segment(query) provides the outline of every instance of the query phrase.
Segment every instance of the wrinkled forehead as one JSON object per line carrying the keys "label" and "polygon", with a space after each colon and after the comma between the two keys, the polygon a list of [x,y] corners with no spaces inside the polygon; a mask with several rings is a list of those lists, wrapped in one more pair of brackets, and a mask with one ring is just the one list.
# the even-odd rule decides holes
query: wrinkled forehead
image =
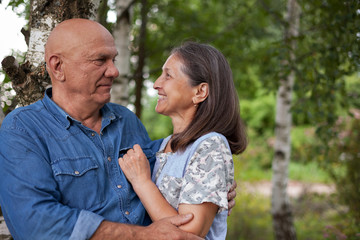
{"label": "wrinkled forehead", "polygon": [[69,52],[76,51],[79,49],[89,48],[99,46],[104,46],[111,47],[115,46],[114,40],[112,36],[104,27],[97,23],[92,21],[81,19],[74,19],[59,24],[52,32],[49,37],[47,42],[46,47],[48,51],[64,51]]}
{"label": "wrinkled forehead", "polygon": [[174,53],[170,55],[165,62],[162,68],[164,69],[165,68],[170,65],[175,65],[173,64],[179,65],[183,65],[183,60],[175,53]]}

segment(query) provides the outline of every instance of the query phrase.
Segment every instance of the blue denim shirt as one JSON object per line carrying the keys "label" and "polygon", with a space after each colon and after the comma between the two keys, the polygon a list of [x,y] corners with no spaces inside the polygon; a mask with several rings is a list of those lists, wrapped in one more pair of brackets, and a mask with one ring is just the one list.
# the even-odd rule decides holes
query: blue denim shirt
{"label": "blue denim shirt", "polygon": [[117,159],[136,143],[141,145],[149,159],[152,167],[155,160],[155,153],[158,149],[161,141],[151,142],[145,128],[137,117],[125,107],[110,103],[106,104],[101,110],[102,118],[102,125],[100,134],[84,126],[78,121],[72,118],[51,100],[51,89],[48,89],[43,99],[31,105],[14,110],[3,121],[0,131],[0,203],[8,228],[15,239],[89,239],[104,219],[111,221],[131,224],[146,225],[150,223],[150,219],[139,199],[126,179],[118,164]]}

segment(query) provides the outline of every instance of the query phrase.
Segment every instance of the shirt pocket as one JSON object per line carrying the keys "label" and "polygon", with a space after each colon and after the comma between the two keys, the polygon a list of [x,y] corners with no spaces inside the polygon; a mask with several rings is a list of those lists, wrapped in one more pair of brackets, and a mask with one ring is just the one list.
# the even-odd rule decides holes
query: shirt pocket
{"label": "shirt pocket", "polygon": [[99,167],[95,160],[91,157],[87,157],[65,158],[59,159],[53,162],[52,166],[53,172],[61,193],[61,201],[62,203],[71,207],[88,210],[103,202],[105,197],[104,186],[104,179],[99,179]]}
{"label": "shirt pocket", "polygon": [[[152,174],[153,169],[156,159],[156,152],[154,152],[151,148],[147,147],[141,146],[143,152],[149,161],[151,172]],[[119,150],[118,158],[122,158],[127,152],[132,147],[123,147],[123,148]]]}
{"label": "shirt pocket", "polygon": [[165,174],[160,183],[159,188],[160,191],[164,197],[170,204],[170,205],[176,209],[178,208],[179,198],[182,187],[183,179]]}
{"label": "shirt pocket", "polygon": [[[148,159],[155,157],[156,152],[155,154],[152,150],[153,149],[151,149],[147,147],[142,147],[141,145],[142,149],[142,150]],[[119,150],[118,158],[120,158],[124,156],[131,147],[125,147]]]}

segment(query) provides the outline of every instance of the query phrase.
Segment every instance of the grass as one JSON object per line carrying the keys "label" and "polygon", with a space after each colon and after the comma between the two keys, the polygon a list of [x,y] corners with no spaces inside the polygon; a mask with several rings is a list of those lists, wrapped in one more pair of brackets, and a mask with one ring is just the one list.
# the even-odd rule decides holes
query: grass
{"label": "grass", "polygon": [[239,192],[236,200],[236,204],[233,210],[231,215],[228,219],[228,229],[227,240],[245,240],[249,239],[254,240],[262,240],[267,239],[272,240],[272,231],[270,209],[270,201],[264,197],[250,194],[245,192]]}
{"label": "grass", "polygon": [[[292,199],[291,203],[293,211],[294,223],[298,240],[318,240],[322,239],[327,240],[360,240],[360,235],[356,236],[346,235],[347,228],[349,227],[349,220],[347,217],[347,208],[339,204],[336,195],[322,195],[306,193],[297,199]],[[236,204],[231,215],[228,219],[228,229],[227,240],[274,240],[272,225],[271,210],[271,198],[256,194],[251,194],[244,191],[239,191],[236,200]]]}
{"label": "grass", "polygon": [[[329,175],[314,162],[308,163],[307,164],[294,162],[290,162],[289,169],[289,179],[291,180],[304,182],[311,183],[332,183]],[[235,176],[237,176],[238,181],[243,182],[243,181],[247,182],[266,181],[271,181],[272,175],[272,168],[262,168],[254,163],[238,160],[235,159],[234,163],[235,167]]]}
{"label": "grass", "polygon": [[312,183],[321,183],[330,184],[331,180],[327,172],[320,168],[316,162],[302,163],[295,162],[291,162],[289,166],[289,179],[303,182]]}
{"label": "grass", "polygon": [[[273,156],[273,148],[272,150],[273,137],[266,134],[260,137],[255,134],[250,132],[250,142],[246,151],[239,156],[234,156],[235,175],[239,188],[236,200],[236,204],[231,215],[228,219],[228,231],[227,240],[274,240],[272,227],[271,206],[271,198],[261,195],[247,192],[240,185],[245,182],[271,181],[272,174],[271,163]],[[316,240],[320,239],[329,240],[335,239],[360,240],[360,235],[356,236],[346,235],[346,231],[351,225],[348,215],[348,210],[340,204],[336,194],[330,195],[322,195],[311,193],[305,193],[296,199],[291,199],[294,217],[294,224],[298,240]],[[332,182],[326,171],[319,167],[315,160],[313,162],[311,158],[314,153],[312,147],[315,143],[314,134],[313,129],[301,127],[294,130],[291,137],[296,139],[293,145],[293,149],[292,158],[289,167],[289,180],[299,181],[307,183],[320,183],[331,184]]]}

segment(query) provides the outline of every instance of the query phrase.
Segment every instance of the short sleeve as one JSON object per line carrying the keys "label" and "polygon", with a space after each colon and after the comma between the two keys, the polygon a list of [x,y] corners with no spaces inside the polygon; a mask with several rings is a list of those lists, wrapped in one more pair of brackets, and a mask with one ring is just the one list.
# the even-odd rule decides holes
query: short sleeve
{"label": "short sleeve", "polygon": [[183,203],[188,204],[200,204],[206,202],[210,202],[219,206],[219,212],[220,212],[228,208],[227,194],[230,188],[234,178],[234,168],[232,156],[230,150],[224,140],[219,136],[213,136],[204,140],[199,144],[190,160],[185,173],[179,200],[179,204]]}

